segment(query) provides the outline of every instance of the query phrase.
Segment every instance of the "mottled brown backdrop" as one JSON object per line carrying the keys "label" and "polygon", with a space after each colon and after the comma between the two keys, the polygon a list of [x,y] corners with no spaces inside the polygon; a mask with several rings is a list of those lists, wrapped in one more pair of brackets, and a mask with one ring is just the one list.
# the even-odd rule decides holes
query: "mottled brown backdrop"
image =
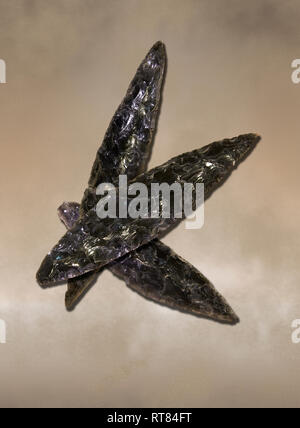
{"label": "mottled brown backdrop", "polygon": [[[136,0],[53,0],[0,0],[0,57],[7,63],[7,84],[0,84],[1,199],[0,278],[0,318],[7,323],[7,344],[0,344],[0,406],[131,406],[298,406],[300,402],[300,344],[291,343],[292,321],[300,317],[299,226],[300,86],[291,82],[291,60],[300,57],[299,1],[282,1]],[[257,149],[205,206],[205,227],[199,231],[185,230],[183,223],[163,240],[203,272],[225,296],[242,319],[234,328],[176,312],[142,299],[106,271],[75,311],[69,314],[64,308],[64,285],[43,291],[36,283],[35,274],[41,260],[65,231],[57,218],[56,208],[64,200],[80,200],[99,142],[139,63],[153,43],[158,40],[166,42],[168,56],[168,70],[158,130],[150,166],[155,166],[179,153],[197,148],[214,140],[252,131],[262,134],[262,140]]]}

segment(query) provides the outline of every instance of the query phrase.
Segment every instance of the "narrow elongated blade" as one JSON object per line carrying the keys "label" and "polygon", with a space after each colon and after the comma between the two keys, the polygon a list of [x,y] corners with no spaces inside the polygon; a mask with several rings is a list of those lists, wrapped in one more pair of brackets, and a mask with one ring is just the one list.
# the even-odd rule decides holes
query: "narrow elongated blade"
{"label": "narrow elongated blade", "polygon": [[[59,242],[45,258],[37,274],[37,280],[42,286],[77,276],[101,267],[152,240],[171,227],[180,220],[173,217],[165,218],[161,215],[157,218],[110,218],[100,219],[92,208],[73,228],[65,234]],[[246,134],[241,136],[212,143],[202,148],[176,157],[156,168],[139,176],[135,181],[145,184],[150,191],[151,183],[158,183],[165,182],[169,184],[176,182],[182,185],[186,183],[204,183],[206,198],[228,178],[232,171],[253,149],[261,137],[254,134]],[[149,192],[149,207],[151,203],[151,192]]]}
{"label": "narrow elongated blade", "polygon": [[[128,287],[144,297],[174,309],[227,323],[234,324],[240,320],[225,300],[216,290],[209,280],[190,264],[174,253],[171,249],[156,239],[108,265],[108,269],[119,278],[125,281]],[[72,309],[90,286],[96,281],[99,271],[93,271],[69,280],[65,300],[67,309]],[[62,204],[58,211],[61,219],[67,226],[71,226],[70,218],[74,222],[78,221],[79,204],[71,202]]]}
{"label": "narrow elongated blade", "polygon": [[[59,209],[60,217],[69,230],[78,220],[78,211],[83,215],[96,204],[95,190],[98,184],[105,182],[116,184],[120,174],[126,174],[129,180],[134,178],[140,173],[145,172],[150,155],[158,119],[162,88],[166,65],[166,51],[163,42],[156,42],[138,68],[135,75],[130,84],[124,99],[116,111],[107,130],[102,144],[97,153],[90,176],[89,185],[84,194],[80,207],[70,203],[62,205]],[[95,282],[97,274],[92,272],[79,277],[70,279],[68,283],[68,288],[65,300],[67,308],[74,307],[87,289]]]}
{"label": "narrow elongated blade", "polygon": [[166,64],[166,56],[165,45],[161,42],[157,42],[150,50],[138,68],[123,100],[114,115],[107,130],[102,143],[97,153],[92,169],[89,181],[89,185],[84,194],[81,204],[81,215],[95,206],[95,189],[100,183],[107,182],[116,185],[120,174],[126,174],[129,181],[145,171],[150,155],[154,132],[156,128],[159,110],[162,85]]}
{"label": "narrow elongated blade", "polygon": [[142,296],[159,303],[175,309],[227,323],[234,324],[240,320],[225,300],[216,290],[207,278],[203,275],[193,266],[178,256],[168,247],[158,240],[154,240],[132,252],[120,260],[113,262],[110,266],[110,270],[117,276],[125,281],[128,287],[134,290]]}

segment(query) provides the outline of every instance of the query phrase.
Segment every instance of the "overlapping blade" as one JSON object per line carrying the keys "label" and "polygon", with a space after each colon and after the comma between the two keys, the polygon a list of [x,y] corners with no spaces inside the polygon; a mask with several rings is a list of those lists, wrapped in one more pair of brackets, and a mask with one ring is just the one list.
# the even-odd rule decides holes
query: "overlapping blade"
{"label": "overlapping blade", "polygon": [[213,319],[222,322],[234,324],[240,320],[225,300],[216,290],[207,278],[203,275],[193,266],[174,253],[168,246],[157,240],[154,240],[146,245],[141,247],[127,255],[119,261],[113,262],[110,269],[114,274],[125,281],[128,286],[143,296],[156,302],[178,310]]}
{"label": "overlapping blade", "polygon": [[[175,309],[196,315],[213,319],[217,321],[233,324],[237,323],[239,319],[227,302],[216,290],[209,280],[194,267],[174,253],[171,249],[156,239],[108,265],[109,270],[125,282],[129,288],[146,298]],[[66,296],[66,308],[72,309],[90,285],[94,283],[98,275],[98,271],[94,271],[69,280]],[[59,210],[59,216],[68,228],[71,224],[70,219],[74,220],[78,214],[80,205],[72,202],[62,204]]]}
{"label": "overlapping blade", "polygon": [[[145,171],[150,155],[155,131],[157,126],[163,81],[166,67],[166,51],[163,42],[157,42],[152,47],[138,68],[122,102],[116,111],[107,130],[102,144],[97,153],[90,176],[89,185],[84,194],[80,207],[72,204],[67,206],[63,204],[59,209],[61,217],[67,228],[71,228],[78,219],[78,210],[83,215],[95,205],[95,190],[98,184],[105,182],[117,184],[120,174],[126,174],[129,180],[136,177],[140,173]],[[92,271],[82,276],[69,280],[65,300],[67,309],[72,309],[78,302],[88,288],[95,282],[98,275],[97,271]]]}
{"label": "overlapping blade", "polygon": [[[165,218],[161,215],[157,218],[110,218],[100,219],[93,208],[69,231],[65,234],[59,242],[45,258],[37,274],[38,281],[42,286],[77,276],[106,265],[112,261],[149,242],[174,225],[180,220],[173,217]],[[135,181],[145,184],[149,190],[149,207],[151,203],[151,184],[163,182],[170,184],[176,182],[182,185],[186,183],[205,183],[205,196],[208,197],[230,175],[232,171],[253,149],[261,137],[254,134],[246,134],[241,136],[212,143],[202,148],[176,157],[156,168],[139,176]]]}
{"label": "overlapping blade", "polygon": [[107,182],[116,185],[121,174],[126,174],[129,181],[145,171],[150,156],[152,143],[158,117],[163,79],[166,66],[166,56],[165,45],[161,42],[157,42],[150,50],[138,68],[123,100],[114,115],[107,130],[102,143],[97,153],[92,169],[89,181],[89,185],[84,194],[81,204],[82,215],[95,206],[95,188],[101,183]]}

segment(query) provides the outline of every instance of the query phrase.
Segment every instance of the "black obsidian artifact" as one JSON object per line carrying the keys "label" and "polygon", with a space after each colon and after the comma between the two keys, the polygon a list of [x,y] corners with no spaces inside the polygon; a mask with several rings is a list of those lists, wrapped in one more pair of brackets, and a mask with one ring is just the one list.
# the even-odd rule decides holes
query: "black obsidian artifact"
{"label": "black obsidian artifact", "polygon": [[[197,183],[204,183],[204,199],[211,195],[229,176],[234,169],[249,155],[260,139],[256,134],[247,134],[213,143],[206,146],[178,156],[159,166],[145,173],[149,158],[157,122],[166,61],[166,54],[164,44],[158,41],[151,49],[139,67],[128,89],[124,99],[114,115],[96,156],[89,181],[80,205],[74,202],[64,203],[58,208],[58,213],[68,230],[58,243],[44,259],[37,274],[37,280],[43,286],[49,286],[56,282],[68,280],[68,289],[66,295],[66,308],[71,309],[76,305],[87,288],[94,283],[102,269],[106,268],[125,281],[128,286],[143,296],[170,307],[232,324],[238,322],[238,317],[209,281],[195,268],[178,256],[169,248],[156,238],[181,221],[173,212],[169,218],[163,218],[161,208],[156,218],[99,218],[96,211],[96,205],[100,197],[96,193],[96,189],[99,184],[108,182],[118,186],[119,175],[126,175],[130,183],[143,183],[150,190],[152,183],[184,184],[189,183],[193,184],[192,203],[196,209],[195,190]],[[151,204],[151,195],[147,203]]]}

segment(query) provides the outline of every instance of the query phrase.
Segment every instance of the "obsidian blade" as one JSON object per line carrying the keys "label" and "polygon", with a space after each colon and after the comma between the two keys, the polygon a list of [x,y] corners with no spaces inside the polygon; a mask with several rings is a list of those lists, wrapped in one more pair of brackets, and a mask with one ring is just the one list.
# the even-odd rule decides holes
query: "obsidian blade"
{"label": "obsidian blade", "polygon": [[[116,185],[120,174],[126,174],[129,180],[133,179],[140,173],[145,171],[150,155],[159,114],[163,81],[166,67],[166,50],[163,42],[157,42],[152,47],[138,68],[135,75],[130,84],[123,100],[114,115],[105,134],[103,142],[97,153],[92,169],[87,189],[85,191],[80,207],[73,203],[66,203],[59,207],[59,216],[69,230],[78,219],[78,209],[82,216],[96,204],[95,190],[99,183],[108,182]],[[85,274],[81,277],[74,278],[68,281],[68,288],[65,300],[66,306],[69,310],[77,303],[85,291],[96,279],[98,275],[96,271]]]}
{"label": "obsidian blade", "polygon": [[111,264],[110,269],[114,274],[125,281],[128,286],[144,297],[172,308],[197,315],[232,324],[239,322],[239,319],[232,309],[225,300],[216,290],[207,278],[203,275],[193,266],[174,253],[169,247],[157,240],[154,240],[149,243],[135,250],[120,260]]}
{"label": "obsidian blade", "polygon": [[[199,316],[210,318],[217,321],[231,324],[235,324],[240,320],[226,301],[216,290],[209,280],[194,267],[161,242],[156,239],[108,265],[110,271],[125,282],[127,286],[145,298],[172,308]],[[99,271],[94,271],[69,280],[66,296],[66,309],[72,309],[80,297],[90,285],[94,283],[98,275]],[[60,219],[68,227],[78,220],[79,204],[73,202],[64,203],[58,209]]]}
{"label": "obsidian blade", "polygon": [[145,171],[150,156],[153,137],[156,127],[160,104],[162,86],[166,64],[166,51],[163,42],[157,42],[150,50],[138,68],[123,100],[114,115],[107,130],[94,162],[89,180],[88,187],[85,192],[81,204],[81,215],[95,206],[95,189],[100,183],[107,182],[116,185],[120,174],[126,174],[129,181]]}
{"label": "obsidian blade", "polygon": [[[65,234],[59,242],[45,258],[37,274],[37,280],[42,285],[46,285],[78,276],[95,269],[99,268],[149,242],[181,220],[172,217],[168,218],[161,217],[145,219],[141,218],[133,219],[134,218],[116,219],[110,218],[100,219],[92,208],[72,229]],[[260,138],[257,134],[246,134],[234,138],[212,143],[202,148],[176,157],[156,168],[139,176],[135,181],[143,183],[150,189],[152,183],[165,182],[169,184],[176,182],[182,184],[187,183],[204,183],[206,198],[229,177],[231,173],[249,154],[253,150]]]}

